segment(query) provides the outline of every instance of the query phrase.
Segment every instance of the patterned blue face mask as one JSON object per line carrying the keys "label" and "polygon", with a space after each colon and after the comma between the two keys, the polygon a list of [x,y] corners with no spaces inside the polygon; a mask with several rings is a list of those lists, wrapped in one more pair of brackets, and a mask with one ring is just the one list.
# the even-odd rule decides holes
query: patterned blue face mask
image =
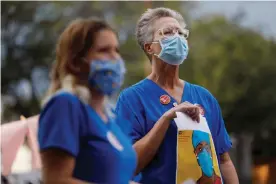
{"label": "patterned blue face mask", "polygon": [[204,148],[203,149],[197,156],[198,162],[201,168],[203,173],[208,177],[211,177],[212,176],[214,171],[213,168],[212,158],[210,154],[207,150],[208,149]]}
{"label": "patterned blue face mask", "polygon": [[105,95],[109,96],[113,94],[118,91],[122,85],[124,80],[124,76],[126,71],[124,63],[125,62],[121,59],[113,61],[107,60],[98,60],[92,61],[90,65],[89,82],[90,85],[98,90]]}
{"label": "patterned blue face mask", "polygon": [[158,42],[151,42],[154,43],[160,43],[160,45],[162,49],[160,53],[157,55],[158,54],[154,54],[163,61],[171,65],[178,65],[182,64],[187,57],[188,53],[188,44],[186,39],[180,36],[178,35],[180,34],[175,34],[174,36],[170,36],[163,39]]}

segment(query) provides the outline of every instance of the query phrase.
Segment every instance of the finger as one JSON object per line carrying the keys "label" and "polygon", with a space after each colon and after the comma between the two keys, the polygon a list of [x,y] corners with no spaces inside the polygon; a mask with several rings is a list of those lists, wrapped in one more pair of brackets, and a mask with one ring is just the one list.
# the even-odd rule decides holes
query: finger
{"label": "finger", "polygon": [[193,116],[189,116],[192,120],[198,122],[198,117],[195,115],[191,115]]}
{"label": "finger", "polygon": [[175,107],[178,105],[175,101],[173,104],[174,108]]}
{"label": "finger", "polygon": [[174,106],[175,111],[180,112],[185,112],[186,111],[188,106],[184,104],[181,104],[177,105],[176,103],[176,106]]}
{"label": "finger", "polygon": [[197,114],[197,108],[193,107],[188,107],[187,110],[187,112],[191,114],[191,115],[196,114]]}
{"label": "finger", "polygon": [[[196,112],[193,114],[193,117],[195,121],[199,122],[199,113],[198,112]],[[197,110],[196,110],[197,111]]]}
{"label": "finger", "polygon": [[195,112],[198,116],[200,114],[200,110],[197,106],[195,110],[197,112]]}
{"label": "finger", "polygon": [[197,107],[185,104],[180,104],[182,105],[178,105],[176,108],[178,109],[176,110],[187,114],[191,116],[191,115],[196,114],[198,114],[198,109]]}
{"label": "finger", "polygon": [[191,102],[189,102],[187,101],[183,102],[177,105],[182,106],[192,106],[194,104],[189,103]]}
{"label": "finger", "polygon": [[195,113],[195,108],[193,107],[188,106],[184,104],[182,104],[180,108],[179,106],[181,112],[184,112],[190,115]]}
{"label": "finger", "polygon": [[194,114],[190,117],[195,121],[199,120],[198,119],[198,115]]}
{"label": "finger", "polygon": [[194,120],[196,117],[196,113],[193,112],[194,109],[186,109],[185,107],[185,110],[184,108],[182,112],[189,116],[190,118]]}
{"label": "finger", "polygon": [[192,112],[193,114],[197,114],[197,108],[192,108]]}
{"label": "finger", "polygon": [[188,101],[183,102],[190,105],[194,105]]}
{"label": "finger", "polygon": [[193,108],[188,110],[187,111],[187,112],[192,119],[196,121],[200,120],[199,119],[199,109],[197,108]]}
{"label": "finger", "polygon": [[196,117],[198,124],[200,121],[200,112],[199,108],[196,108]]}

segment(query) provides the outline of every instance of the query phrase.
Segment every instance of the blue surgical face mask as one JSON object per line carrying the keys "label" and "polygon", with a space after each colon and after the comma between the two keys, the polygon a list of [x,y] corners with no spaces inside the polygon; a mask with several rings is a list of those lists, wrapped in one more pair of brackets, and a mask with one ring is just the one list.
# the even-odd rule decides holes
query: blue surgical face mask
{"label": "blue surgical face mask", "polygon": [[91,87],[95,88],[105,95],[109,96],[113,94],[119,90],[123,83],[126,69],[125,68],[124,61],[121,59],[113,61],[105,60],[96,60],[91,62],[90,67],[89,79],[89,83]]}
{"label": "blue surgical face mask", "polygon": [[[187,57],[188,53],[188,44],[186,39],[178,34],[173,35],[175,36],[170,36],[165,38],[161,40],[159,40],[160,45],[162,49],[161,52],[157,55],[158,54],[154,54],[163,61],[171,65],[178,65],[182,64]],[[151,42],[154,43],[159,43],[157,42]]]}
{"label": "blue surgical face mask", "polygon": [[214,171],[213,168],[212,158],[210,154],[206,149],[207,148],[203,148],[203,149],[197,156],[198,161],[200,168],[201,166],[202,171],[207,177],[211,177],[212,176]]}

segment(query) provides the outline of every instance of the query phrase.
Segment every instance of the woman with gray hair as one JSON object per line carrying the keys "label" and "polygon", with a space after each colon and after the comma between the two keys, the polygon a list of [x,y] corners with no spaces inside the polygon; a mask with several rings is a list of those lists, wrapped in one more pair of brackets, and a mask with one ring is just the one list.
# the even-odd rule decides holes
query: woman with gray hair
{"label": "woman with gray hair", "polygon": [[[128,133],[131,138],[138,157],[138,165],[136,169],[136,174],[141,173],[141,177],[138,181],[144,184],[171,184],[176,183],[177,157],[177,127],[174,121],[177,112],[183,112],[189,116],[194,120],[199,121],[199,110],[205,116],[213,138],[215,149],[220,165],[221,172],[226,183],[237,184],[238,180],[236,172],[228,153],[232,145],[224,124],[219,104],[209,91],[200,86],[192,84],[179,78],[179,66],[187,58],[189,49],[187,40],[189,32],[186,27],[183,17],[176,11],[166,8],[157,8],[153,9],[148,9],[141,17],[137,24],[136,36],[139,44],[151,62],[152,73],[143,80],[121,92],[117,103],[116,112],[119,117],[128,121],[123,121],[119,124],[122,128],[129,127],[130,129]],[[203,160],[198,160],[201,164],[202,170],[205,171],[207,167],[203,156]],[[210,174],[208,183],[217,183]],[[124,123],[129,121],[129,124]]]}

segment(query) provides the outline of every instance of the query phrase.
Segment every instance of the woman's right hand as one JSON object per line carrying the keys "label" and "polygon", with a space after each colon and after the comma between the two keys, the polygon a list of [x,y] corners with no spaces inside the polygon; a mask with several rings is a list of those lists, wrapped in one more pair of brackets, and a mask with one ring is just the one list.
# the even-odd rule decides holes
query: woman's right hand
{"label": "woman's right hand", "polygon": [[173,108],[172,108],[166,112],[162,115],[169,119],[173,119],[177,117],[176,112],[180,112],[184,113],[190,117],[193,121],[195,121],[199,122],[200,120],[199,113],[200,115],[199,107],[188,102],[184,102],[178,105],[175,103]]}

